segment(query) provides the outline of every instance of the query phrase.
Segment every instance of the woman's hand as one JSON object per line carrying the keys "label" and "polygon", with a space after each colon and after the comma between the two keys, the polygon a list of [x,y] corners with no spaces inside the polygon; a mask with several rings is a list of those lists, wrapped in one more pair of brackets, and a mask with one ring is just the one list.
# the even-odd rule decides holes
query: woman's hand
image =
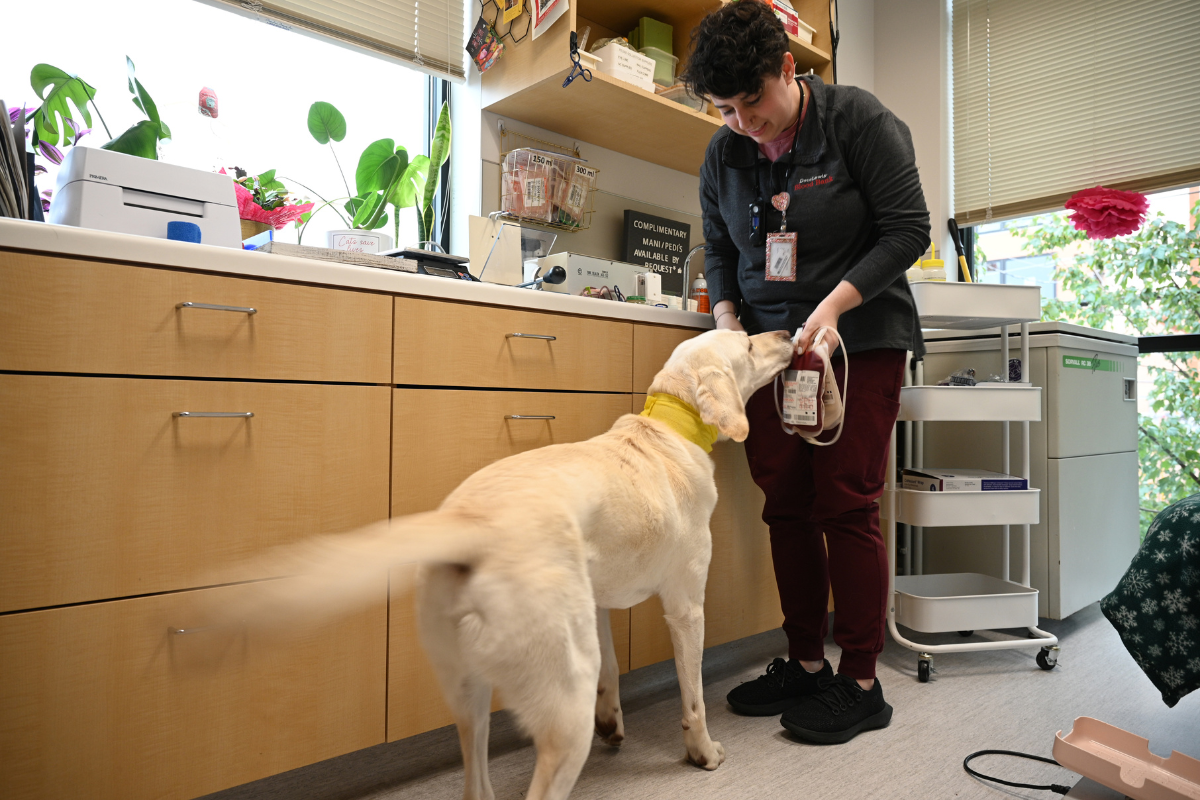
{"label": "woman's hand", "polygon": [[[842,281],[814,310],[801,328],[795,349],[799,353],[807,351],[818,331],[823,327],[831,328],[836,332],[840,315],[862,303],[862,296],[854,286],[846,281]],[[840,333],[838,339],[840,344]]]}
{"label": "woman's hand", "polygon": [[737,317],[735,307],[732,301],[726,300],[722,300],[716,304],[713,310],[715,325],[716,329],[731,330],[743,333],[744,329]]}

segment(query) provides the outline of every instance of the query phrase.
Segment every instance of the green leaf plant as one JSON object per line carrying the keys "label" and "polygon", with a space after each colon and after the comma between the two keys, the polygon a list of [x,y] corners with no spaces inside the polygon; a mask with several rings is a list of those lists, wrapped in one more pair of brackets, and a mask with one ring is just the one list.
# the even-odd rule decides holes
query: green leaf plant
{"label": "green leaf plant", "polygon": [[[33,147],[42,141],[52,145],[73,145],[76,132],[91,126],[91,116],[88,105],[95,109],[107,134],[111,134],[95,101],[96,89],[80,78],[51,65],[42,63],[33,67],[30,77],[32,87],[43,104],[33,112]],[[171,138],[169,127],[161,120],[155,103],[136,76],[133,61],[127,56],[128,85],[135,106],[149,118],[140,121],[101,147],[105,149],[154,160],[158,159],[158,141]]]}
{"label": "green leaf plant", "polygon": [[[1200,202],[1191,210],[1189,226],[1169,220],[1159,213],[1133,234],[1106,240],[1088,240],[1084,232],[1075,230],[1064,214],[1038,218],[1022,233],[1027,253],[1055,255],[1057,278],[1065,291],[1063,298],[1043,301],[1043,317],[1144,336],[1200,332],[1200,237],[1196,225],[1200,210]],[[1153,415],[1139,415],[1139,454],[1141,522],[1143,532],[1159,510],[1200,490],[1200,353],[1177,352],[1149,355],[1141,363],[1154,379]]]}
{"label": "green leaf plant", "polygon": [[438,180],[441,168],[450,155],[451,129],[448,104],[444,102],[441,108],[430,148],[430,154],[425,173],[425,179],[418,217],[418,227],[419,241],[428,241],[434,238],[435,209],[434,202],[436,197]]}
{"label": "green leaf plant", "polygon": [[[387,209],[391,205],[395,241],[399,243],[399,210],[416,206],[419,197],[424,197],[427,189],[431,159],[421,154],[410,160],[406,147],[396,145],[393,139],[380,139],[367,146],[360,156],[355,173],[355,192],[351,192],[344,172],[331,143],[344,139],[347,129],[345,118],[333,105],[326,102],[312,103],[307,120],[309,132],[318,143],[329,145],[346,189],[346,196],[327,199],[316,193],[322,202],[303,222],[298,238],[300,243],[308,223],[316,213],[329,206],[338,214],[347,228],[359,230],[376,230],[386,225],[388,220]],[[447,117],[444,150],[449,153],[449,123]],[[334,204],[342,202],[342,211]]]}

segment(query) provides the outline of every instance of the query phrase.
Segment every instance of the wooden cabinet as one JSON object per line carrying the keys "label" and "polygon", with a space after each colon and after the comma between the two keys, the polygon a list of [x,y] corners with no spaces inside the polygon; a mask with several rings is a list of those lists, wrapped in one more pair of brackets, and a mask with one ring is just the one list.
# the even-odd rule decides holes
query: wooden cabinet
{"label": "wooden cabinet", "polygon": [[[316,534],[346,531],[388,516],[390,395],[388,387],[219,381],[197,381],[0,374],[0,508],[4,509],[4,534],[0,539],[0,612],[153,593],[266,576],[246,573],[240,562],[263,549]],[[254,417],[182,417],[178,413],[245,412]]]}
{"label": "wooden cabinet", "polygon": [[[66,258],[0,251],[0,369],[48,372],[343,382],[388,383],[390,371],[391,298],[383,295]],[[205,304],[220,308],[180,307],[182,303]]]}
{"label": "wooden cabinet", "polygon": [[409,298],[396,298],[394,382],[401,385],[417,385],[623,392],[631,392],[630,367],[633,327],[631,323],[504,308],[496,308]]}
{"label": "wooden cabinet", "polygon": [[[0,798],[189,798],[449,723],[448,714],[416,633],[410,569],[380,570],[377,602],[333,625],[254,633],[213,624],[213,603],[251,603],[269,576],[248,571],[245,560],[263,549],[316,534],[350,530],[379,519],[432,509],[469,474],[507,455],[595,436],[644,403],[643,392],[675,346],[695,330],[0,250],[0,718]],[[708,587],[709,644],[760,631],[778,621],[758,498],[738,446],[717,446],[720,499],[715,518],[713,577]],[[621,671],[672,656],[660,615],[647,605],[610,614]],[[235,311],[179,306],[186,302],[230,306]]]}
{"label": "wooden cabinet", "polygon": [[377,602],[329,626],[294,626],[268,634],[214,625],[206,607],[210,602],[251,603],[262,584],[255,583],[0,616],[0,797],[10,799],[87,797],[91,800],[184,800],[384,742],[386,583],[380,572]]}

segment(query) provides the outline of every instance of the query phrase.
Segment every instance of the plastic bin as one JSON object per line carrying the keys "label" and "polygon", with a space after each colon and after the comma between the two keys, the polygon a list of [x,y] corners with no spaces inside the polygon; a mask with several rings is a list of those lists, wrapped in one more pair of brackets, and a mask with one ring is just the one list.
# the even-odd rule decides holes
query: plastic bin
{"label": "plastic bin", "polygon": [[654,47],[669,54],[673,53],[673,26],[648,17],[641,17],[638,22],[638,26],[630,32],[628,38],[631,44],[639,50],[643,47]]}
{"label": "plastic bin", "polygon": [[1037,590],[987,575],[971,573],[950,573],[914,576],[895,576],[895,622],[916,631],[930,633],[970,630],[989,630],[1030,627],[1037,627]]}
{"label": "plastic bin", "polygon": [[654,91],[654,78],[656,66],[654,59],[612,41],[592,54],[602,59],[598,65],[596,70],[617,79],[632,84],[648,91]]}
{"label": "plastic bin", "polygon": [[651,58],[654,63],[653,82],[663,86],[672,87],[675,82],[675,68],[679,59],[671,54],[652,46],[644,46],[639,50],[642,54]]}
{"label": "plastic bin", "polygon": [[656,91],[659,96],[688,107],[703,114],[707,112],[708,102],[706,99],[698,97],[689,93],[685,85],[678,84],[669,88]]}

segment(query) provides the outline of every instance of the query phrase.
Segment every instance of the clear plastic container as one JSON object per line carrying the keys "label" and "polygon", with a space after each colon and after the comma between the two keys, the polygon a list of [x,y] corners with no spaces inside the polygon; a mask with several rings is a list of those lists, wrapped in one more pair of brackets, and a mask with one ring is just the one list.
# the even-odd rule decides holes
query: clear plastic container
{"label": "clear plastic container", "polygon": [[639,52],[653,59],[655,63],[653,82],[663,86],[673,86],[675,82],[675,69],[678,62],[678,57],[652,46],[646,46],[641,48]]}
{"label": "clear plastic container", "polygon": [[700,113],[707,113],[708,101],[690,94],[684,84],[678,84],[668,88],[655,91],[659,96],[688,107]]}

